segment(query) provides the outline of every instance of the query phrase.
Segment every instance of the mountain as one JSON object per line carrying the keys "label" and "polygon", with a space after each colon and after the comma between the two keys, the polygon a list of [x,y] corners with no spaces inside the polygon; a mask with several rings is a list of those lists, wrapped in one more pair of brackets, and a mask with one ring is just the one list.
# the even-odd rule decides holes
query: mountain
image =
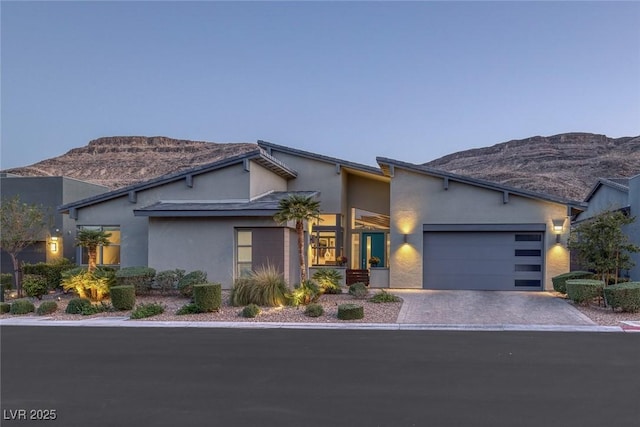
{"label": "mountain", "polygon": [[174,139],[160,136],[153,137],[133,136],[118,136],[114,137],[105,137],[90,141],[88,145],[70,150],[66,154],[39,162],[29,166],[10,169],[2,171],[23,176],[56,176],[61,175],[106,186],[112,189],[120,188],[166,174],[198,166],[256,149],[258,145],[250,143],[217,143]]}
{"label": "mountain", "polygon": [[632,137],[612,138],[602,135],[587,133],[566,133],[548,137],[536,136],[520,140],[513,140],[488,147],[457,152],[429,162],[424,165],[434,168],[458,174],[495,182],[519,188],[556,195],[572,200],[583,200],[599,178],[625,178],[640,174],[640,136]]}
{"label": "mountain", "polygon": [[[457,152],[429,162],[424,165],[450,172],[500,183],[511,186],[555,195],[574,200],[582,200],[600,177],[629,177],[640,173],[640,137],[609,138],[605,136],[587,133],[566,133],[548,137],[537,136],[520,140],[513,140],[488,147]],[[119,136],[101,138],[91,141],[87,146],[73,149],[61,156],[42,161],[32,165],[3,171],[24,176],[51,176],[62,175],[103,185],[113,189],[133,184],[162,175],[209,163],[227,157],[256,149],[258,145],[251,143],[221,143],[181,140],[164,137]]]}

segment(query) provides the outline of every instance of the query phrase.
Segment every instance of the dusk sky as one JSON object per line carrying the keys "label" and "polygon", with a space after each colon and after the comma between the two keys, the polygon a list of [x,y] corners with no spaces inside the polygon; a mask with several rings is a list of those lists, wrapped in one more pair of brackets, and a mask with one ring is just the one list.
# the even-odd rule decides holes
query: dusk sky
{"label": "dusk sky", "polygon": [[537,135],[547,136],[572,131],[600,133],[613,137],[640,135],[640,2],[582,2],[50,2],[1,2],[1,168],[24,166],[59,155],[99,137],[130,135],[159,136],[215,142],[254,142],[258,139],[375,166],[376,155],[423,163],[454,152]]}

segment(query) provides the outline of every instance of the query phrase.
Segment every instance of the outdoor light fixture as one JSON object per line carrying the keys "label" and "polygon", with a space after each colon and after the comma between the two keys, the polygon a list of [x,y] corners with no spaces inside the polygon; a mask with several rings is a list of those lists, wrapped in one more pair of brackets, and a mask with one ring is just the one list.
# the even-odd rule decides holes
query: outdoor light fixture
{"label": "outdoor light fixture", "polygon": [[556,243],[559,244],[561,243],[561,235],[564,229],[564,227],[565,219],[563,218],[561,219],[552,219],[553,225],[552,231],[556,234]]}
{"label": "outdoor light fixture", "polygon": [[407,242],[408,236],[408,234],[403,234],[403,241],[406,245]]}
{"label": "outdoor light fixture", "polygon": [[58,237],[54,236],[52,236],[49,245],[50,250],[52,253],[56,253],[58,250]]}

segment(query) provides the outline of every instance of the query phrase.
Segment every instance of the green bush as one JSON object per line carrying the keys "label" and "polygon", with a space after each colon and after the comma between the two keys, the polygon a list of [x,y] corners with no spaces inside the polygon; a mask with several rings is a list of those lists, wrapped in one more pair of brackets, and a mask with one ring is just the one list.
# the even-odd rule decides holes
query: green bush
{"label": "green bush", "polygon": [[355,304],[342,304],[338,306],[338,311],[337,315],[338,319],[345,320],[351,320],[362,319],[364,316],[364,310],[363,306]]}
{"label": "green bush", "polygon": [[155,279],[155,288],[159,289],[163,293],[174,290],[177,290],[179,281],[184,277],[185,271],[186,270],[177,269],[173,270],[168,270],[162,271],[157,273]]}
{"label": "green bush", "polygon": [[91,301],[86,298],[74,298],[69,301],[65,311],[68,314],[83,314],[84,310],[85,311],[91,308]]}
{"label": "green bush", "polygon": [[235,281],[231,294],[231,304],[234,306],[241,306],[253,303],[262,306],[282,306],[287,304],[288,298],[287,285],[282,276],[274,266],[266,266],[252,272],[250,276],[240,278]]}
{"label": "green bush", "polygon": [[632,313],[640,311],[640,282],[628,282],[612,285],[604,288],[604,293],[608,304],[614,309],[619,308],[626,312],[632,312]]}
{"label": "green bush", "polygon": [[602,297],[603,295],[604,282],[597,280],[581,279],[566,280],[567,297],[578,304],[587,304],[596,298]]}
{"label": "green bush", "polygon": [[260,307],[255,304],[250,304],[246,306],[245,306],[242,311],[241,313],[242,317],[249,318],[253,318],[257,317],[260,313],[261,311]]}
{"label": "green bush", "polygon": [[111,288],[111,301],[114,308],[121,311],[133,309],[135,305],[135,301],[136,293],[134,285],[124,285],[122,286],[115,286]]}
{"label": "green bush", "polygon": [[0,302],[0,314],[9,313],[10,311],[10,304],[4,302]]}
{"label": "green bush", "polygon": [[395,295],[389,293],[384,290],[382,290],[369,299],[371,300],[369,301],[376,303],[388,303],[401,302],[402,300],[401,298]]}
{"label": "green bush", "polygon": [[45,277],[48,290],[53,290],[61,285],[62,273],[76,267],[76,265],[67,259],[63,258],[62,259],[49,263],[42,262],[34,264],[26,264],[21,268],[24,274],[30,274],[39,275]]}
{"label": "green bush", "polygon": [[47,279],[43,276],[31,274],[25,274],[23,277],[23,288],[27,296],[31,297],[35,297],[39,299],[48,292]]}
{"label": "green bush", "polygon": [[10,306],[10,314],[20,315],[27,314],[35,311],[35,307],[33,303],[25,299],[15,300]]}
{"label": "green bush", "polygon": [[9,273],[1,273],[0,276],[0,291],[7,290],[9,290],[13,288],[13,275]]}
{"label": "green bush", "polygon": [[342,274],[338,270],[332,269],[320,269],[313,274],[312,279],[317,283],[320,288],[322,293],[333,294],[338,294],[342,293],[342,290],[340,284],[343,278]]}
{"label": "green bush", "polygon": [[156,315],[163,313],[165,309],[164,305],[157,303],[142,303],[137,306],[132,312],[130,316],[131,319],[138,319],[150,317]]}
{"label": "green bush", "polygon": [[181,295],[188,298],[193,298],[193,285],[199,284],[203,284],[207,283],[207,274],[203,271],[197,270],[187,274],[178,281],[178,289]]}
{"label": "green bush", "polygon": [[309,317],[319,317],[323,315],[324,314],[324,310],[322,306],[322,305],[315,303],[310,303],[306,308],[304,314]]}
{"label": "green bush", "polygon": [[297,285],[289,295],[289,300],[291,305],[295,306],[302,305],[307,305],[313,302],[317,301],[321,294],[320,288],[312,281],[307,280]]}
{"label": "green bush", "polygon": [[53,313],[57,311],[58,310],[58,306],[56,302],[54,301],[43,301],[37,309],[36,312],[39,315],[44,315]]}
{"label": "green bush", "polygon": [[181,315],[196,314],[200,313],[199,309],[195,303],[190,303],[183,306],[179,309],[176,311],[176,315]]}
{"label": "green bush", "polygon": [[353,296],[360,299],[365,298],[368,294],[368,290],[367,286],[363,283],[362,282],[358,282],[353,284],[349,286],[349,290],[348,293]]}
{"label": "green bush", "polygon": [[209,284],[199,284],[193,286],[193,290],[194,302],[200,312],[211,312],[218,311],[220,308],[222,300],[221,291],[221,284]]}
{"label": "green bush", "polygon": [[552,278],[553,287],[555,291],[561,293],[566,294],[566,280],[585,279],[593,279],[594,275],[593,273],[586,271],[574,271],[572,272],[566,273],[556,276]]}
{"label": "green bush", "polygon": [[63,272],[62,286],[65,291],[73,290],[81,298],[90,298],[97,301],[101,300],[109,294],[109,285],[110,281],[108,277],[99,275],[103,273],[91,273],[83,269],[74,269]]}
{"label": "green bush", "polygon": [[134,286],[136,295],[144,295],[149,293],[152,287],[156,273],[155,269],[142,266],[136,266],[134,267],[124,267],[117,271],[115,275],[117,286]]}

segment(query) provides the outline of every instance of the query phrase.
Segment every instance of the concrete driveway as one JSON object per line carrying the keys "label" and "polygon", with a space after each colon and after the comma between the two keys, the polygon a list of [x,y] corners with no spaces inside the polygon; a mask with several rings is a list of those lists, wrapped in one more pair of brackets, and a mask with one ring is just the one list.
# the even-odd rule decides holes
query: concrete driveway
{"label": "concrete driveway", "polygon": [[390,292],[403,298],[405,302],[398,317],[398,323],[411,324],[454,325],[592,325],[596,324],[568,303],[546,292],[486,291],[452,290],[401,290],[391,289]]}

